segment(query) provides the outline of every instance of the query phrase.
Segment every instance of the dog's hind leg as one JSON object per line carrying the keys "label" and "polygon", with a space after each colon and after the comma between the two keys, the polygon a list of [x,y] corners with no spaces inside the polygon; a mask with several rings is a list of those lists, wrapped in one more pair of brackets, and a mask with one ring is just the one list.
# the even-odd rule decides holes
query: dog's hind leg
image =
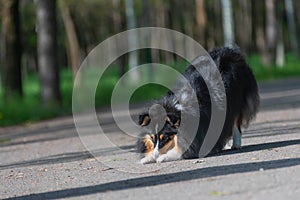
{"label": "dog's hind leg", "polygon": [[235,124],[233,127],[233,143],[231,149],[240,149],[241,147],[241,131],[239,129]]}

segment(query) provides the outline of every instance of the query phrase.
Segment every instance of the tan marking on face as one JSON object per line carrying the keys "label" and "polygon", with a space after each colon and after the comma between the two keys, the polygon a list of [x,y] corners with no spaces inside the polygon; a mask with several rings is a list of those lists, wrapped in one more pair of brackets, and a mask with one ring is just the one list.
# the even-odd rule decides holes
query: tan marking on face
{"label": "tan marking on face", "polygon": [[150,136],[153,141],[155,141],[155,135],[153,134]]}
{"label": "tan marking on face", "polygon": [[179,153],[182,154],[182,150],[178,143],[178,140],[177,135],[175,135],[173,140],[174,142],[174,150]]}
{"label": "tan marking on face", "polygon": [[150,120],[150,117],[149,116],[145,116],[143,120],[143,123],[141,125],[142,127],[148,125]]}
{"label": "tan marking on face", "polygon": [[150,135],[146,135],[144,141],[145,147],[146,145],[146,150],[145,154],[147,155],[151,153],[153,153],[154,148],[154,144],[152,140]]}
{"label": "tan marking on face", "polygon": [[162,133],[159,137],[160,141],[163,140],[164,136]]}
{"label": "tan marking on face", "polygon": [[164,154],[168,152],[170,150],[175,146],[174,140],[175,136],[173,135],[172,134],[170,141],[169,141],[159,150],[160,154]]}
{"label": "tan marking on face", "polygon": [[166,119],[166,123],[167,122],[171,124],[172,124],[172,123],[169,117],[167,115]]}
{"label": "tan marking on face", "polygon": [[180,120],[178,119],[174,125],[174,126],[178,128],[180,124]]}

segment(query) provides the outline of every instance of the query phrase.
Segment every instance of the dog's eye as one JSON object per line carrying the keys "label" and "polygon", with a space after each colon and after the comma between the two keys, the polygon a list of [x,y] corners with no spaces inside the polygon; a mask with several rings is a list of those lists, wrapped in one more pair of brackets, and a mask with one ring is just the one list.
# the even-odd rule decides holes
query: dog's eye
{"label": "dog's eye", "polygon": [[173,118],[171,119],[168,115],[166,118],[166,122],[172,126],[176,128],[178,128],[180,124],[180,119]]}
{"label": "dog's eye", "polygon": [[155,137],[157,137],[153,134],[150,136],[153,141],[155,141]]}
{"label": "dog's eye", "polygon": [[169,136],[164,135],[162,139],[163,142],[165,142],[169,140],[170,139]]}
{"label": "dog's eye", "polygon": [[159,139],[162,141],[167,139],[167,136],[165,135],[161,135],[160,134]]}

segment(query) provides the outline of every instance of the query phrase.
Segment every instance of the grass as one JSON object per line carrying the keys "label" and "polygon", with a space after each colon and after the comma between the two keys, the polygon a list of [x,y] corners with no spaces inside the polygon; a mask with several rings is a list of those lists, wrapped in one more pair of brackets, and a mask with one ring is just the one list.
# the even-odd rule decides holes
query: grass
{"label": "grass", "polygon": [[[72,93],[73,89],[72,80],[72,71],[64,69],[60,72],[61,80],[62,104],[60,107],[54,107],[46,108],[41,104],[39,92],[39,82],[36,74],[30,74],[25,78],[23,83],[24,95],[23,99],[15,98],[8,102],[0,101],[0,126],[9,126],[11,125],[29,123],[59,116],[72,114]],[[263,67],[260,61],[260,57],[257,55],[249,55],[248,62],[252,69],[258,81],[278,79],[296,76],[300,76],[300,60],[291,54],[288,54],[286,58],[286,65],[282,68],[271,66]],[[119,78],[118,68],[114,66],[108,69],[103,75],[97,90],[95,97],[95,106],[98,107],[109,105],[110,103],[112,91]],[[168,88],[155,84],[149,84],[141,87],[136,90],[131,97],[130,102],[139,102],[151,99],[155,99],[158,98],[166,92]],[[176,63],[171,66],[180,71],[185,70],[186,63]],[[168,75],[154,72],[152,72],[156,75],[149,78],[155,79],[168,78]],[[142,79],[149,79],[148,74],[142,74]],[[0,99],[2,99],[2,92],[0,88]],[[89,77],[93,76],[93,72],[87,76]]]}
{"label": "grass", "polygon": [[286,57],[286,62],[285,66],[281,68],[274,65],[268,66],[264,66],[261,64],[259,55],[250,55],[248,59],[248,62],[252,69],[255,76],[258,81],[264,81],[278,79],[284,79],[284,78],[300,76],[300,59],[295,56],[292,54],[287,54]]}
{"label": "grass", "polygon": [[[30,123],[32,122],[55,117],[70,113],[71,109],[69,108],[71,100],[68,94],[71,94],[72,83],[67,83],[72,80],[72,76],[71,72],[67,71],[62,71],[61,73],[62,81],[61,85],[62,93],[68,95],[63,95],[63,102],[62,107],[53,106],[47,108],[43,106],[40,99],[39,90],[39,83],[38,78],[35,74],[31,74],[24,78],[23,88],[24,92],[24,97],[21,99],[17,97],[13,98],[10,98],[9,102],[0,101],[0,126],[6,126],[23,123]],[[3,99],[3,95],[0,89],[0,98]]]}

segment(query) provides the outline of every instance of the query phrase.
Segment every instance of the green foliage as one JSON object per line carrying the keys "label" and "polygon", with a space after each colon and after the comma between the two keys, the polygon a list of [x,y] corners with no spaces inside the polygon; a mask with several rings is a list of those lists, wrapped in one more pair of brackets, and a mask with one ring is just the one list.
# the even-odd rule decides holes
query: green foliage
{"label": "green foliage", "polygon": [[[51,107],[45,108],[40,101],[39,88],[39,82],[36,74],[31,74],[26,77],[24,81],[24,99],[15,98],[6,103],[0,100],[0,126],[6,126],[23,123],[28,123],[64,115],[70,115],[72,112],[72,101],[73,81],[71,69],[63,69],[60,74],[61,78],[61,89],[63,97],[62,105],[59,107]],[[260,81],[296,76],[300,76],[300,60],[296,58],[293,54],[288,54],[286,60],[286,65],[282,68],[278,68],[274,66],[264,67],[261,64],[259,55],[250,55],[248,61],[257,79]],[[119,69],[117,66],[113,66],[104,72],[97,89],[95,97],[95,101],[96,107],[106,106],[110,104],[112,91],[119,79]],[[162,96],[168,89],[164,87],[156,84],[147,84],[137,89],[131,97],[130,101],[133,103],[156,99]],[[187,64],[186,62],[182,61],[177,63],[171,64],[172,67],[182,72]],[[148,79],[150,78],[144,75],[143,74],[142,79]],[[89,77],[93,77],[93,72],[87,75]],[[157,77],[155,78],[163,78],[154,72]],[[2,98],[2,92],[0,88],[0,98]]]}
{"label": "green foliage", "polygon": [[[0,126],[7,126],[15,124],[24,123],[29,123],[33,121],[36,121],[51,118],[62,115],[71,113],[70,105],[64,104],[62,108],[57,106],[44,107],[41,102],[39,92],[39,82],[36,74],[30,74],[25,78],[24,83],[24,96],[22,99],[18,97],[11,98],[8,102],[0,101]],[[70,81],[72,76],[71,72],[66,72],[62,71],[62,76],[65,81],[62,81],[62,86],[67,86],[66,81]],[[66,91],[70,90],[72,87],[70,83],[69,86],[65,88]],[[4,99],[3,98],[3,94],[0,89],[0,98]],[[68,99],[69,98],[64,95],[64,98]],[[65,94],[71,94],[70,92]]]}
{"label": "green foliage", "polygon": [[276,79],[280,79],[289,77],[300,76],[300,60],[293,54],[290,54],[290,53],[286,55],[286,63],[284,67],[280,68],[274,65],[268,66],[263,66],[260,61],[261,57],[260,56],[256,54],[252,55],[249,56],[248,62],[254,73],[258,81],[272,80]]}

